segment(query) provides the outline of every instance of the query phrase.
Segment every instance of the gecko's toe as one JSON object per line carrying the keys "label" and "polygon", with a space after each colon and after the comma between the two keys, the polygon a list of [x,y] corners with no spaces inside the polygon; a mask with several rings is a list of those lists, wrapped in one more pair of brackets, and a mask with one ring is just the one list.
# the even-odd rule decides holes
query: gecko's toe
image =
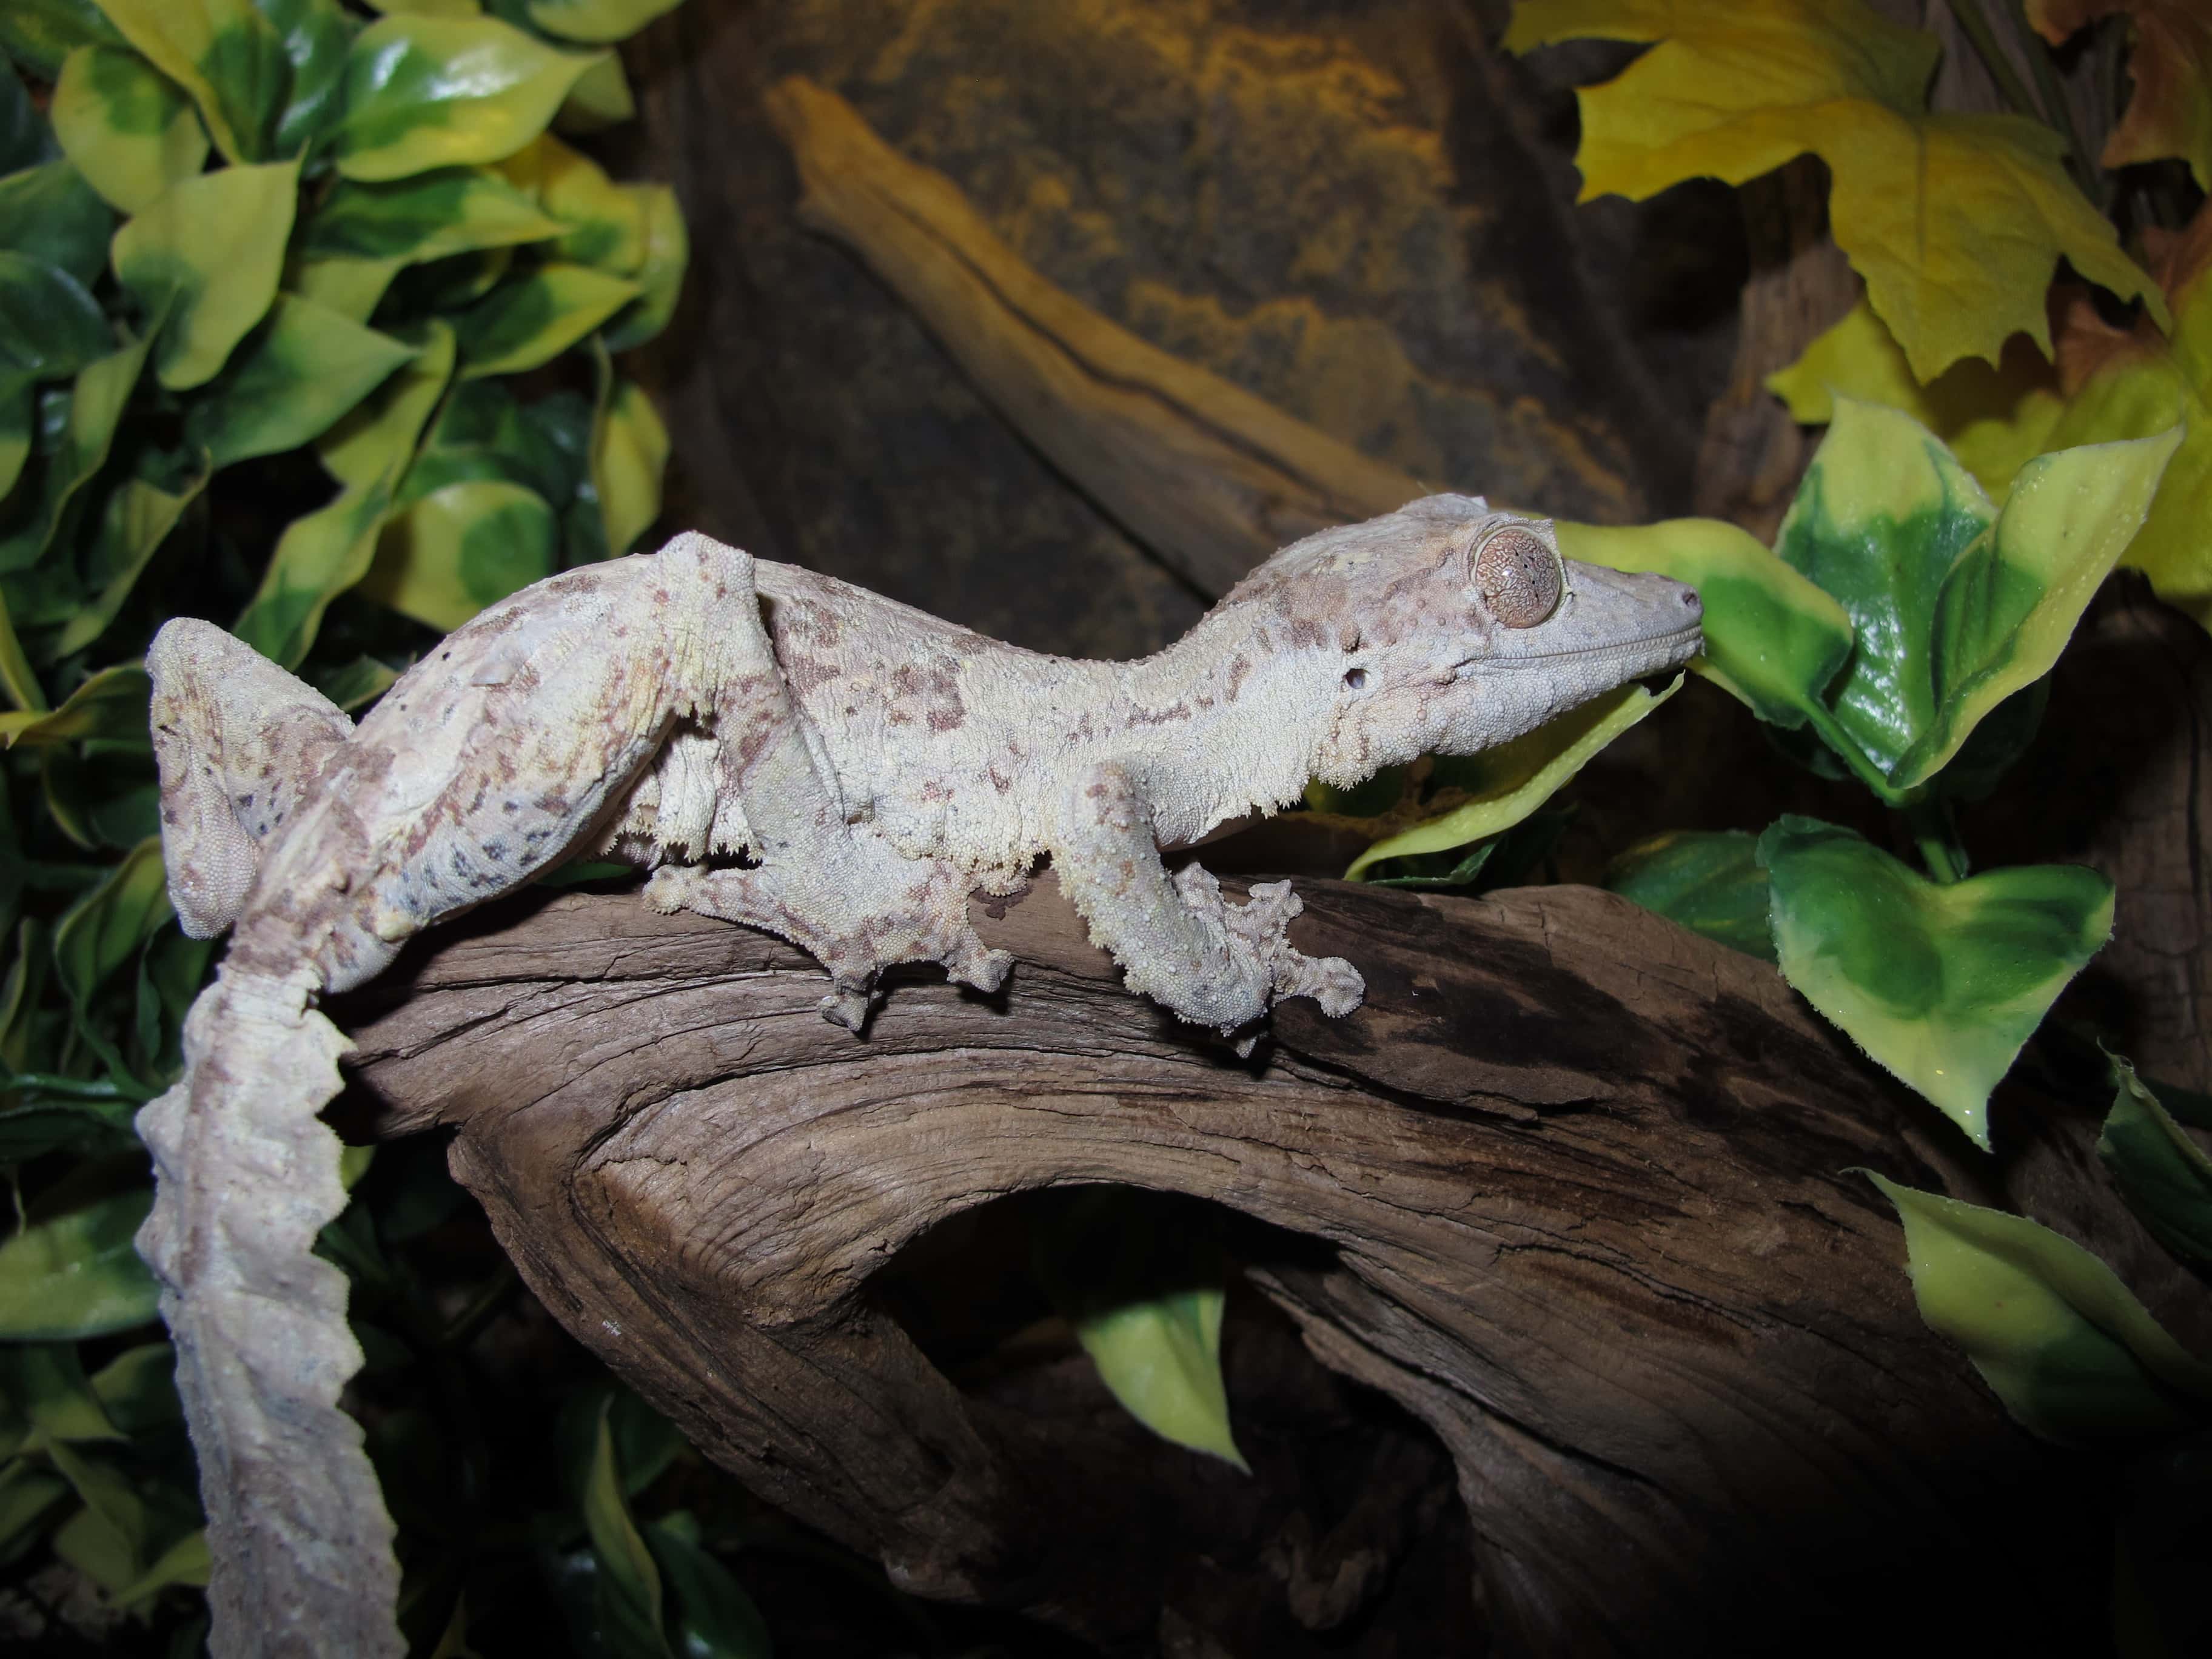
{"label": "gecko's toe", "polygon": [[861,1035],[867,1021],[873,999],[869,988],[841,984],[822,997],[817,1006],[823,1019],[853,1032],[856,1036]]}
{"label": "gecko's toe", "polygon": [[1304,996],[1316,1000],[1327,1017],[1340,1018],[1358,1006],[1364,995],[1364,979],[1349,962],[1340,957],[1316,958],[1287,951],[1278,967],[1277,990],[1278,997]]}
{"label": "gecko's toe", "polygon": [[979,940],[973,940],[956,956],[947,957],[945,963],[950,977],[985,993],[994,993],[1002,986],[1015,961],[1011,952],[983,947]]}
{"label": "gecko's toe", "polygon": [[653,872],[644,889],[644,898],[648,906],[659,914],[672,915],[683,908],[696,886],[696,872],[684,866],[664,866]]}

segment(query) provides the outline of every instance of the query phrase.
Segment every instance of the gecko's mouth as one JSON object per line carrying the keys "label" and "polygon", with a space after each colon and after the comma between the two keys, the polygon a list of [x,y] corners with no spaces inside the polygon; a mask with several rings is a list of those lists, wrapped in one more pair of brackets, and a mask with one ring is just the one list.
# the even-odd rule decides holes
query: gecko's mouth
{"label": "gecko's mouth", "polygon": [[1702,647],[1702,626],[1698,622],[1672,629],[1569,648],[1516,654],[1471,657],[1454,665],[1453,678],[1464,680],[1479,672],[1500,668],[1521,670],[1548,668],[1567,661],[1604,656],[1630,658],[1650,664],[1627,677],[1633,678],[1685,661]]}

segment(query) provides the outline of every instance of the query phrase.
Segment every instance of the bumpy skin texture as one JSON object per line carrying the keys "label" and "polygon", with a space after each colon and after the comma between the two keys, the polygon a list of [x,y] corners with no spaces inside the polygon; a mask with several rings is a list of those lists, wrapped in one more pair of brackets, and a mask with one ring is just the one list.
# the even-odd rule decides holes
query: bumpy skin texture
{"label": "bumpy skin texture", "polygon": [[[1530,561],[1558,557],[1548,525],[1491,512],[1479,498],[1441,496],[1289,547],[1257,568],[1177,645],[1138,663],[1076,662],[1010,647],[836,580],[685,535],[660,552],[566,573],[491,606],[400,679],[356,731],[327,702],[205,623],[172,623],[149,652],[168,876],[188,932],[234,931],[221,973],[187,1022],[185,1078],[141,1115],[160,1188],[139,1246],[161,1280],[209,1512],[216,1654],[398,1655],[390,1527],[339,1390],[361,1361],[345,1323],[343,1278],[309,1253],[316,1231],[341,1208],[337,1140],[315,1116],[336,1093],[344,1041],[313,1003],[380,972],[410,934],[589,850],[653,867],[646,898],[773,931],[815,954],[831,976],[824,1017],[860,1030],[884,967],[932,960],[963,982],[994,989],[1012,965],[969,927],[969,894],[1012,891],[1044,856],[1132,987],[1192,1021],[1247,1036],[1276,997],[1311,995],[1333,1016],[1356,1006],[1364,988],[1349,963],[1304,957],[1285,939],[1300,904],[1286,883],[1259,885],[1237,906],[1194,864],[1170,875],[1159,854],[1297,798],[1310,776],[1346,786],[1425,752],[1470,754],[1517,735],[1594,695],[1683,662],[1699,647],[1696,596],[1668,580],[1559,563],[1557,590]],[[1515,572],[1508,603],[1494,574],[1505,552]]]}

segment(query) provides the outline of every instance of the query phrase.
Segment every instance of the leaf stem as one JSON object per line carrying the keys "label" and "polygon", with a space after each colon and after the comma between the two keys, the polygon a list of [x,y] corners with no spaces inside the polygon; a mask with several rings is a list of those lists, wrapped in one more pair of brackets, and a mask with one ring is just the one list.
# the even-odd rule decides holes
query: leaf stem
{"label": "leaf stem", "polygon": [[1996,38],[1976,0],[1948,0],[1949,9],[1985,64],[2000,91],[2016,112],[2050,125],[2050,118],[2040,109]]}
{"label": "leaf stem", "polygon": [[1947,802],[1924,799],[1906,808],[1905,816],[1917,848],[1932,878],[1940,884],[1951,884],[1964,879],[1967,872],[1967,860],[1957,843]]}
{"label": "leaf stem", "polygon": [[1909,795],[1896,789],[1835,720],[1832,711],[1816,702],[1807,708],[1808,720],[1814,731],[1845,763],[1856,777],[1888,806],[1900,810],[1906,805]]}

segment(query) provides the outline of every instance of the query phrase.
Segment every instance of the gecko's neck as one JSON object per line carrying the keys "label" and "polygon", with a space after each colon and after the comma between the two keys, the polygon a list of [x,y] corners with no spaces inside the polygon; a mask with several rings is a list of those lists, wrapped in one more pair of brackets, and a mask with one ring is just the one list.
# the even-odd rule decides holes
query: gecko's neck
{"label": "gecko's neck", "polygon": [[1297,800],[1308,781],[1318,733],[1301,729],[1310,719],[1296,694],[1294,653],[1279,620],[1250,607],[1233,606],[1212,611],[1181,640],[1148,659],[1113,665],[1105,701],[1111,725],[1102,735],[1102,759],[1117,761],[1142,775],[1162,842],[1193,842],[1222,823]]}

